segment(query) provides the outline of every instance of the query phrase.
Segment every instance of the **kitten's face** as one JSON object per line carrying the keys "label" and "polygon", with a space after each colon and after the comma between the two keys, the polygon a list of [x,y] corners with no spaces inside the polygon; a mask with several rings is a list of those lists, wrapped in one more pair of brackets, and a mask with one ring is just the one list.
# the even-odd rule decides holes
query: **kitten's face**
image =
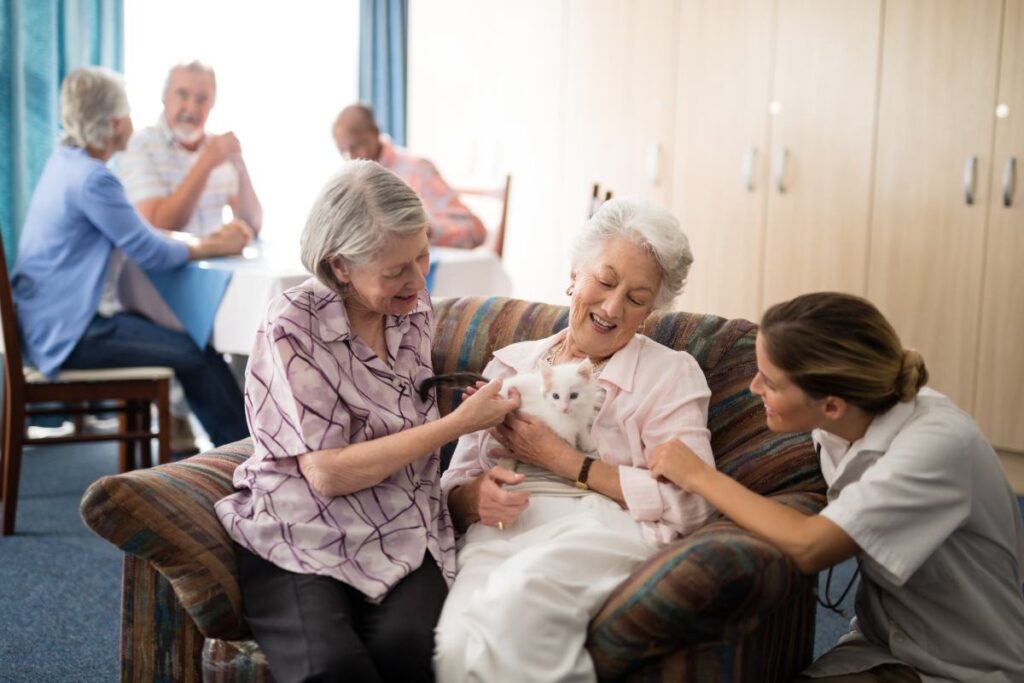
{"label": "kitten's face", "polygon": [[592,365],[588,359],[578,364],[567,364],[542,368],[542,389],[544,398],[557,412],[572,414],[581,407],[591,405],[594,387]]}

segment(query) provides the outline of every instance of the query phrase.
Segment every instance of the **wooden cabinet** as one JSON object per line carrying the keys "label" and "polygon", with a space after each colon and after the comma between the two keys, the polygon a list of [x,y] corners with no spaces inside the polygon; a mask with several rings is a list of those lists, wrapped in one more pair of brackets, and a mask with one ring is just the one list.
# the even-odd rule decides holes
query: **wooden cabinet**
{"label": "wooden cabinet", "polygon": [[674,81],[670,66],[675,52],[675,0],[651,0],[640,3],[630,0],[569,0],[566,4],[565,69],[561,155],[561,183],[560,230],[553,237],[560,240],[561,251],[567,253],[588,214],[588,204],[594,182],[615,192],[615,196],[636,196],[667,206],[672,172],[666,161],[672,142],[673,97]]}
{"label": "wooden cabinet", "polygon": [[806,292],[826,290],[865,294],[874,133],[876,119],[881,10],[881,0],[783,0],[779,3],[772,104],[771,135],[772,170],[769,176],[761,308]]}
{"label": "wooden cabinet", "polygon": [[880,0],[781,0],[778,4],[689,0],[681,4],[679,19],[673,205],[691,238],[696,259],[683,307],[756,320],[764,306],[806,291],[829,289],[864,293],[879,49]]}
{"label": "wooden cabinet", "polygon": [[493,0],[441,0],[411,3],[409,115],[412,147],[434,157],[445,172],[469,171],[495,155],[514,176],[506,262],[520,297],[563,303],[571,240],[582,223],[592,182],[671,206],[690,238],[696,260],[679,308],[757,320],[765,306],[807,291],[838,290],[865,295],[879,305],[908,346],[921,350],[932,374],[931,384],[974,415],[995,446],[1024,452],[1024,280],[1015,269],[1024,259],[1024,183],[1017,182],[1011,206],[1003,203],[1003,176],[1009,159],[1015,159],[1018,177],[1024,173],[1024,0],[559,0],[532,0],[511,4]]}
{"label": "wooden cabinet", "polygon": [[680,3],[678,25],[672,207],[689,237],[695,258],[680,306],[687,310],[756,320],[759,313],[763,254],[763,219],[767,164],[768,112],[773,15],[772,5],[767,2],[688,0]]}
{"label": "wooden cabinet", "polygon": [[995,127],[990,190],[987,197],[988,225],[986,258],[984,262],[974,415],[990,440],[998,447],[1024,451],[1024,295],[1024,279],[1021,275],[1021,265],[1024,260],[1024,168],[1024,16],[1024,1],[1007,0],[1004,15],[998,92],[994,121]]}
{"label": "wooden cabinet", "polygon": [[973,384],[977,365],[979,314],[990,170],[1002,8],[1002,0],[978,0],[967,4],[953,0],[887,0],[886,11],[867,293],[894,325],[906,346],[921,350],[931,374],[930,384],[969,411],[973,405]]}

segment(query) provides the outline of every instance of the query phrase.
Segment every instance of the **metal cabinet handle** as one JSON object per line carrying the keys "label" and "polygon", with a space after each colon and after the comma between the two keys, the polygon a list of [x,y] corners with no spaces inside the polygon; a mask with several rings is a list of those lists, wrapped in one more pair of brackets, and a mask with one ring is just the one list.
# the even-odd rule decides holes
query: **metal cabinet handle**
{"label": "metal cabinet handle", "polygon": [[963,177],[965,198],[965,203],[969,206],[974,204],[975,198],[975,188],[978,158],[974,155],[970,155],[966,160]]}
{"label": "metal cabinet handle", "polygon": [[751,145],[743,155],[743,159],[740,163],[740,175],[743,179],[743,187],[747,188],[747,192],[754,192],[754,161],[757,157],[757,147]]}
{"label": "metal cabinet handle", "polygon": [[1016,158],[1012,156],[1008,158],[1004,167],[1003,178],[1003,207],[1012,207],[1013,203],[1013,196],[1015,191],[1016,179]]}
{"label": "metal cabinet handle", "polygon": [[786,168],[788,157],[788,148],[782,147],[776,154],[774,173],[777,190],[780,195],[786,192],[785,180]]}

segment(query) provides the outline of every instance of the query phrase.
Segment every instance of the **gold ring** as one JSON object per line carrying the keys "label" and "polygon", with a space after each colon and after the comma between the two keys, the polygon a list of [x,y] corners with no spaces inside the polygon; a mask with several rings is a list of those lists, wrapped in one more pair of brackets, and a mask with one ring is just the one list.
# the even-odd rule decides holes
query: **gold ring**
{"label": "gold ring", "polygon": [[504,530],[504,526],[502,521],[498,521],[497,523],[497,527],[498,529],[503,531]]}

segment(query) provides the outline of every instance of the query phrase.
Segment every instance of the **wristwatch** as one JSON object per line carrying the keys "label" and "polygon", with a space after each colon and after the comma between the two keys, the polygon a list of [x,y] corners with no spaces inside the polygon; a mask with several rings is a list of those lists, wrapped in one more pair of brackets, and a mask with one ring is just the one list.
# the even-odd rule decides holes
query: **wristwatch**
{"label": "wristwatch", "polygon": [[578,488],[582,490],[588,490],[591,488],[587,483],[590,468],[593,463],[594,459],[590,457],[584,456],[581,468],[574,484]]}

